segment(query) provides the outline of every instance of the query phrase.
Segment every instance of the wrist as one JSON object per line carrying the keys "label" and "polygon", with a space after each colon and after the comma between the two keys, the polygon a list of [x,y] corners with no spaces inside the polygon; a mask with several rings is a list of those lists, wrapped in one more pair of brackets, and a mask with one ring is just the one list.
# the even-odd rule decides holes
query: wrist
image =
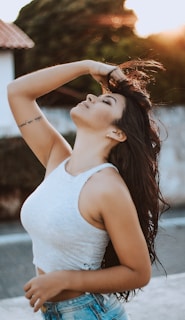
{"label": "wrist", "polygon": [[59,283],[61,283],[61,291],[66,291],[70,290],[79,291],[83,291],[83,287],[82,282],[83,284],[82,278],[83,280],[82,273],[82,272],[74,270],[59,270],[61,271],[56,271],[57,273]]}
{"label": "wrist", "polygon": [[70,287],[70,272],[67,270],[58,270],[57,272],[56,270],[57,279],[59,280],[57,280],[61,285],[61,291],[68,290],[72,289]]}
{"label": "wrist", "polygon": [[93,66],[95,63],[95,61],[87,59],[85,60],[82,61],[82,62],[85,74],[91,74],[93,70]]}

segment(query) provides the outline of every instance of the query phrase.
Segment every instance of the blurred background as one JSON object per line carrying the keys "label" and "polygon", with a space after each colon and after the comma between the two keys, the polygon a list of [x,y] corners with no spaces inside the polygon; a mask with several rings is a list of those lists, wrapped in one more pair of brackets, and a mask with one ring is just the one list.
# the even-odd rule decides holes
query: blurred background
{"label": "blurred background", "polygon": [[[25,199],[43,179],[44,169],[21,138],[9,109],[6,93],[7,84],[14,78],[37,69],[60,63],[84,59],[93,59],[105,62],[118,64],[131,59],[153,59],[163,63],[165,70],[155,74],[156,82],[150,84],[149,89],[153,103],[156,105],[155,116],[159,124],[162,143],[162,149],[160,160],[161,189],[171,208],[162,218],[157,242],[159,255],[165,268],[168,273],[185,272],[185,250],[183,246],[185,238],[185,119],[185,27],[184,0],[169,1],[127,0],[101,0],[97,2],[93,0],[80,0],[76,1],[64,0],[8,0],[4,1],[0,0],[0,131],[0,261],[0,298],[4,298],[23,294],[22,286],[34,273],[32,264],[31,245],[29,237],[22,228],[19,219],[21,205]],[[87,92],[98,94],[100,89],[90,76],[84,76],[39,99],[38,103],[50,121],[68,140],[72,145],[75,137],[75,128],[70,120],[69,109],[84,98]],[[154,267],[153,276],[164,274],[164,269]]]}

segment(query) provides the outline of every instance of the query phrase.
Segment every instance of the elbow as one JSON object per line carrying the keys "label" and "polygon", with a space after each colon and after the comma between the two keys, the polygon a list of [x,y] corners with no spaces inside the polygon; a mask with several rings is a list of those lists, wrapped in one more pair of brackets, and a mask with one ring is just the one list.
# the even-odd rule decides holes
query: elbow
{"label": "elbow", "polygon": [[146,265],[141,268],[137,269],[132,269],[132,276],[131,287],[130,289],[142,288],[146,286],[150,281],[152,273],[152,270],[150,265]]}
{"label": "elbow", "polygon": [[10,82],[7,86],[7,92],[8,100],[10,101],[17,93],[17,91],[16,86],[14,81]]}
{"label": "elbow", "polygon": [[18,99],[25,99],[29,101],[34,101],[37,97],[32,91],[30,88],[30,86],[27,82],[27,84],[24,83],[23,79],[18,78],[14,80],[7,85],[7,96],[9,101],[13,101],[15,98]]}
{"label": "elbow", "polygon": [[141,286],[139,287],[143,287],[147,285],[148,285],[148,284],[150,281],[151,277],[151,273],[149,274],[145,274],[142,280]]}
{"label": "elbow", "polygon": [[138,274],[137,279],[138,277],[138,288],[144,287],[145,286],[149,283],[151,278],[152,272],[151,266],[147,266],[146,268],[142,268],[144,269],[136,274]]}
{"label": "elbow", "polygon": [[18,95],[22,95],[21,96],[25,94],[26,92],[24,82],[24,81],[20,79],[22,78],[17,78],[10,82],[7,86],[7,93],[9,98],[14,97]]}
{"label": "elbow", "polygon": [[20,89],[20,84],[19,86],[18,81],[19,80],[15,79],[14,80],[10,82],[7,86],[7,90],[8,94],[12,95],[13,94],[17,94],[18,91],[19,93]]}
{"label": "elbow", "polygon": [[14,109],[18,104],[22,103],[22,102],[24,98],[24,103],[32,100],[27,93],[22,87],[21,83],[17,80],[14,80],[8,84],[7,87],[7,96],[11,109]]}
{"label": "elbow", "polygon": [[[128,273],[127,274],[127,279],[125,284],[125,274],[122,278],[123,281],[120,281],[120,287],[118,291],[122,292],[126,290],[134,290],[142,288],[146,286],[150,281],[152,273],[152,270],[150,265],[146,265],[140,268],[127,268]],[[125,266],[123,266],[124,274],[125,272]]]}

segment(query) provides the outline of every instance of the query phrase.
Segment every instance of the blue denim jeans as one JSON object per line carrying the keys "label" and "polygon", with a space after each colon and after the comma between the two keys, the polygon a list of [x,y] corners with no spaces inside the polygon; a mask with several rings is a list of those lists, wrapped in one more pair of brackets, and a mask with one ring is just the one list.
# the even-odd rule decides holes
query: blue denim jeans
{"label": "blue denim jeans", "polygon": [[42,315],[44,320],[129,320],[125,310],[122,302],[118,300],[114,294],[91,294],[87,293],[80,296],[76,298],[74,298],[60,302],[45,302],[41,309]]}

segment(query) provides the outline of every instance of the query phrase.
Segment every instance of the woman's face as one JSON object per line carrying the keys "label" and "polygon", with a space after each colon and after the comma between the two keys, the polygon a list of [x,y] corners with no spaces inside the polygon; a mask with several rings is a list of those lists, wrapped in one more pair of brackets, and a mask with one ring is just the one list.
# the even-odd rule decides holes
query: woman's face
{"label": "woman's face", "polygon": [[91,95],[93,94],[88,94],[85,101],[80,102],[77,106],[71,109],[71,116],[73,120],[77,127],[86,127],[90,129],[99,130],[105,130],[111,126],[114,121],[121,118],[124,109],[126,104],[126,99],[122,95],[113,93],[107,93],[99,96]]}

